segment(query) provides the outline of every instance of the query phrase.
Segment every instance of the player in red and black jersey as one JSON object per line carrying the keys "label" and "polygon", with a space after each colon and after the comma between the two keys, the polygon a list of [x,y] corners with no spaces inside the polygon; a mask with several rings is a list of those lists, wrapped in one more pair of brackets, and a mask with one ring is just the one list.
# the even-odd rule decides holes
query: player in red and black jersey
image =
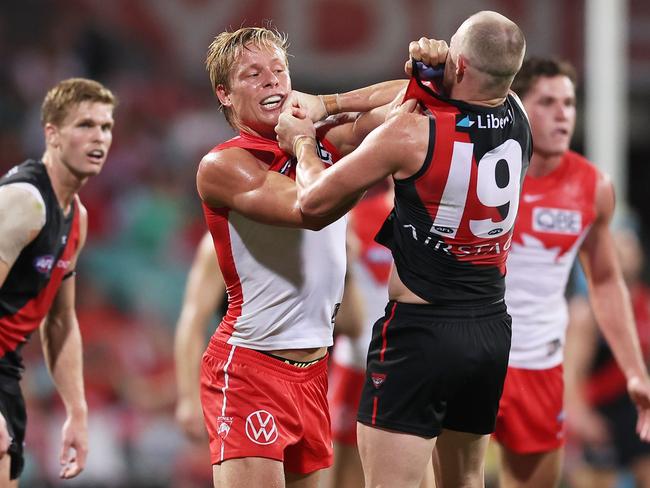
{"label": "player in red and black jersey", "polygon": [[[408,88],[405,102],[353,152],[325,171],[317,159],[313,126],[299,106],[281,116],[276,130],[282,147],[298,155],[297,180],[301,212],[309,216],[325,216],[385,176],[392,175],[395,182],[395,208],[377,238],[392,250],[395,263],[389,285],[389,301],[385,317],[376,322],[369,351],[367,374],[358,419],[359,445],[367,486],[418,486],[437,438],[438,476],[443,486],[483,486],[483,456],[494,425],[507,365],[510,342],[510,320],[503,303],[505,262],[518,205],[520,187],[532,150],[530,126],[518,99],[508,89],[522,62],[526,44],[522,32],[513,22],[495,12],[480,12],[463,23],[452,39],[449,49],[444,41],[422,40],[409,46],[412,57],[430,65],[445,63],[442,81],[425,84],[416,73]],[[418,104],[424,113],[411,113]]]}
{"label": "player in red and black jersey", "polygon": [[87,450],[87,407],[83,388],[81,338],[74,308],[75,286],[75,263],[86,238],[88,214],[76,195],[88,178],[99,173],[106,159],[112,140],[114,97],[110,91],[95,81],[77,78],[63,81],[49,91],[44,101],[42,111],[46,149],[41,161],[29,160],[13,168],[0,180],[0,486],[15,486],[23,466],[23,445],[26,423],[26,411],[19,384],[23,367],[20,350],[35,330],[40,327],[44,353],[56,387],[66,408],[67,418],[63,428],[61,478],[71,478],[83,471]]}

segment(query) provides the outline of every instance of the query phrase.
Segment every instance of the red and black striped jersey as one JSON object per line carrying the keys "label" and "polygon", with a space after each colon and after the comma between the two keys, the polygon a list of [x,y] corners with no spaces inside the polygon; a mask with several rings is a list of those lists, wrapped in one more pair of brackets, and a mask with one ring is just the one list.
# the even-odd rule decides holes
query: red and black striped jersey
{"label": "red and black striped jersey", "polygon": [[488,304],[503,299],[505,264],[519,203],[521,185],[532,154],[532,137],[527,117],[518,99],[510,94],[499,107],[478,106],[444,97],[433,83],[419,80],[417,76],[410,80],[405,99],[416,98],[429,118],[428,151],[420,169],[411,177],[395,180],[395,207],[377,236],[377,240],[391,249],[399,277],[410,290],[428,302],[441,305]]}
{"label": "red and black striped jersey", "polygon": [[46,219],[45,224],[35,239],[22,250],[12,267],[4,283],[0,289],[0,372],[19,378],[23,367],[20,349],[48,313],[63,278],[79,247],[79,211],[75,200],[68,215],[64,215],[56,197],[44,164],[40,161],[28,160],[12,169],[0,179],[0,186],[19,183],[31,185],[39,192],[45,205]]}

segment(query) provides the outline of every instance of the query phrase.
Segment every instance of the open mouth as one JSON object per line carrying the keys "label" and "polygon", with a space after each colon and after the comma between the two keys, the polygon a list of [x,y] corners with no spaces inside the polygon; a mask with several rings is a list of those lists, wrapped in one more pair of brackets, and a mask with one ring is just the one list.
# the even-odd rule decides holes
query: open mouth
{"label": "open mouth", "polygon": [[260,103],[265,109],[269,110],[273,110],[281,107],[284,97],[281,95],[271,95],[271,96],[264,98]]}
{"label": "open mouth", "polygon": [[88,158],[96,162],[102,162],[105,156],[105,151],[100,149],[96,149],[86,153]]}

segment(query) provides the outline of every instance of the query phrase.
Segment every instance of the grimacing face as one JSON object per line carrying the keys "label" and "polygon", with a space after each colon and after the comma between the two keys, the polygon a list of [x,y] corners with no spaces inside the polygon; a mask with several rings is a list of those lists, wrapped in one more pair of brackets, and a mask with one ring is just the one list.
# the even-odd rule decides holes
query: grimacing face
{"label": "grimacing face", "polygon": [[60,125],[46,124],[45,130],[49,148],[53,155],[65,165],[71,173],[80,179],[99,174],[106,160],[112,141],[112,130],[114,125],[113,114],[113,106],[105,103],[85,101],[71,107],[68,113]]}
{"label": "grimacing face", "polygon": [[217,95],[224,106],[231,109],[235,123],[238,127],[265,136],[275,137],[274,128],[277,122],[285,100],[291,91],[291,81],[284,54],[279,48],[272,49],[248,44],[247,49],[243,49],[232,69],[229,90],[220,84],[217,88]]}
{"label": "grimacing face", "polygon": [[534,143],[534,152],[545,157],[559,156],[568,150],[575,127],[576,114],[575,89],[573,82],[566,76],[561,75],[551,77],[543,76],[538,77],[522,101],[529,117]]}

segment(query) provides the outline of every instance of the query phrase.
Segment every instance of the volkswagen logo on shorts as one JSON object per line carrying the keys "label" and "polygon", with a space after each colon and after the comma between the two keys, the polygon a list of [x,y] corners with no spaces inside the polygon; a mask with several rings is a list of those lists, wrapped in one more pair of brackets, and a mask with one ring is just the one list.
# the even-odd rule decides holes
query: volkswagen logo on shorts
{"label": "volkswagen logo on shorts", "polygon": [[266,445],[271,444],[277,440],[278,436],[278,432],[273,415],[264,410],[258,410],[249,415],[246,420],[246,434],[250,440],[259,445]]}

